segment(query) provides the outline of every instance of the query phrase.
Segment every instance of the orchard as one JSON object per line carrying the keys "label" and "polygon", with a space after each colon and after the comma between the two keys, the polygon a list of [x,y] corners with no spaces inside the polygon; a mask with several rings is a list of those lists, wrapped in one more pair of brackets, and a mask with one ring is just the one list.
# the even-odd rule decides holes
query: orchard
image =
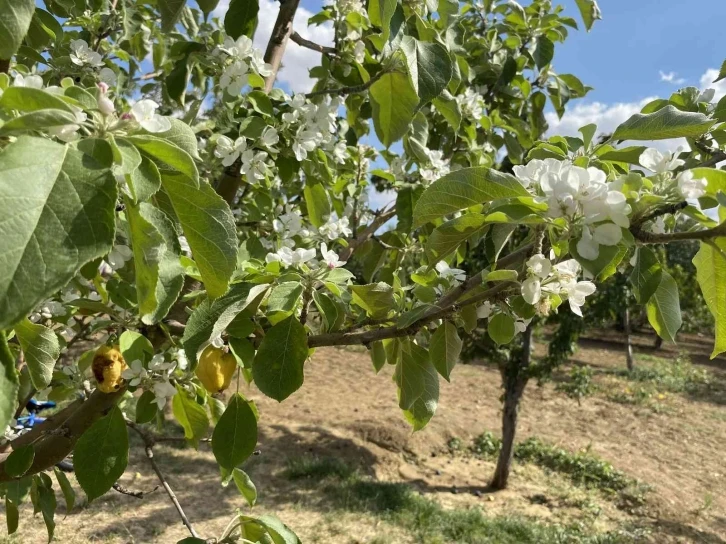
{"label": "orchard", "polygon": [[[75,478],[90,502],[118,486],[129,460],[129,434],[137,438],[190,536],[181,542],[296,543],[295,527],[246,508],[235,514],[222,535],[199,534],[152,452],[169,418],[182,428],[189,449],[210,441],[222,485],[234,483],[251,507],[256,501],[255,485],[241,467],[257,450],[258,426],[266,417],[244,393],[250,386],[281,403],[305,386],[306,361],[322,346],[365,346],[376,372],[393,364],[393,381],[372,394],[394,396],[412,431],[423,431],[438,409],[440,380],[454,380],[465,336],[477,330],[498,350],[510,347],[516,364],[503,365],[503,443],[492,487],[507,487],[520,400],[528,379],[534,325],[565,313],[580,318],[602,283],[617,274],[660,338],[673,343],[682,324],[678,284],[662,261],[661,247],[697,242],[696,279],[714,322],[713,358],[726,350],[726,173],[716,166],[726,159],[726,102],[691,86],[649,103],[609,135],[584,125],[578,137],[547,136],[546,107],[560,114],[591,89],[575,75],[555,71],[554,51],[572,32],[589,30],[602,16],[595,0],[577,0],[579,13],[568,13],[548,0],[533,0],[528,6],[495,0],[335,0],[310,19],[309,25],[333,24],[334,47],[304,39],[292,25],[299,0],[283,0],[265,52],[252,46],[258,19],[258,0],[233,0],[220,16],[216,0],[0,0],[0,429],[0,484],[9,534],[16,531],[23,501],[30,500],[53,538],[56,494],[72,509],[76,497],[67,475],[56,466],[72,455]],[[289,48],[309,48],[321,54],[311,93],[286,94],[275,82]],[[54,401],[58,409],[41,424],[20,432],[15,423],[32,398]],[[368,205],[376,188],[395,192],[395,202],[379,210]],[[687,145],[674,152],[660,151],[648,142],[686,138]]]}

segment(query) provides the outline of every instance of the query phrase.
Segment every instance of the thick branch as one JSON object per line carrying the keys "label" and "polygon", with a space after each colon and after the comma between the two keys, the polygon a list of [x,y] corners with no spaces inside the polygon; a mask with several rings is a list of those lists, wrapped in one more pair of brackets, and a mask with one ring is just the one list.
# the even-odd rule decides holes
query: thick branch
{"label": "thick branch", "polygon": [[680,241],[699,240],[703,241],[722,236],[726,236],[726,222],[712,228],[694,231],[687,231],[657,234],[645,231],[638,226],[633,226],[630,230],[634,237],[640,242],[644,244],[665,244]]}
{"label": "thick branch", "polygon": [[145,445],[145,453],[149,461],[161,484],[164,488],[177,511],[183,523],[189,531],[193,538],[201,539],[186,515],[177,498],[160,469],[155,459],[153,451],[154,439],[152,435],[139,426],[131,422],[127,421],[127,425],[135,431],[142,439]]}
{"label": "thick branch", "polygon": [[385,70],[381,70],[368,81],[360,85],[350,86],[331,89],[326,89],[310,92],[305,95],[308,98],[327,95],[345,95],[363,92],[367,90],[386,73],[389,73]]}
{"label": "thick branch", "polygon": [[269,93],[272,89],[277,76],[288,40],[292,34],[293,30],[292,26],[294,17],[300,0],[281,0],[279,13],[269,42],[265,53],[264,60],[272,66],[272,73],[265,79],[265,91]]}
{"label": "thick branch", "polygon": [[296,32],[293,32],[290,37],[290,40],[297,44],[301,46],[324,54],[328,54],[337,56],[338,54],[337,50],[334,48],[320,45],[316,43],[306,39]]}
{"label": "thick branch", "polygon": [[[125,389],[116,392],[107,394],[97,390],[85,401],[80,400],[73,403],[63,410],[52,416],[29,432],[12,441],[10,445],[15,448],[33,443],[35,452],[33,464],[26,474],[35,474],[41,471],[49,469],[59,462],[65,459],[75,446],[76,442],[85,431],[119,401]],[[0,482],[14,480],[5,471],[5,461],[8,455],[4,454],[0,456]]]}

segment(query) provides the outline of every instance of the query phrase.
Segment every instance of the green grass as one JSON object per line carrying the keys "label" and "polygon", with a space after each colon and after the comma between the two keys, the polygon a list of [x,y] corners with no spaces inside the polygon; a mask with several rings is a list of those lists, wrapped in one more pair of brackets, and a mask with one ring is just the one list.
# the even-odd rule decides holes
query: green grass
{"label": "green grass", "polygon": [[284,476],[291,480],[321,478],[333,476],[343,479],[350,477],[355,473],[355,469],[348,464],[338,458],[309,456],[303,456],[288,460]]}
{"label": "green grass", "polygon": [[[626,505],[641,505],[644,501],[644,496],[648,490],[647,486],[617,470],[609,463],[587,451],[573,452],[550,445],[534,437],[516,444],[514,454],[516,460],[525,463],[532,463],[546,470],[565,475],[574,485],[597,489],[609,494],[618,494]],[[485,432],[474,439],[471,449],[472,453],[485,458],[494,459],[498,454],[501,447],[501,440],[490,432]]]}
{"label": "green grass", "polygon": [[404,529],[422,544],[508,544],[512,543],[563,544],[571,543],[594,544],[609,544],[633,542],[637,536],[626,531],[603,534],[595,534],[585,526],[576,524],[570,525],[546,524],[521,516],[494,517],[486,516],[479,508],[461,509],[445,509],[433,500],[423,497],[406,484],[378,482],[361,476],[355,471],[344,471],[340,469],[340,460],[311,458],[305,461],[301,459],[294,461],[295,471],[288,469],[287,476],[296,479],[315,479],[327,502],[333,510],[369,514]]}

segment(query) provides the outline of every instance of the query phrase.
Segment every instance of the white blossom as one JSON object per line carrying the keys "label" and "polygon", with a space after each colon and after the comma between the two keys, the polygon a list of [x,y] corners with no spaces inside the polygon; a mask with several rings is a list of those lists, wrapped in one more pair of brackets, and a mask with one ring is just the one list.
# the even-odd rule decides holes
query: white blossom
{"label": "white blossom", "polygon": [[162,381],[154,383],[153,388],[153,392],[156,398],[152,402],[156,403],[159,409],[163,409],[168,399],[174,396],[177,392],[176,388],[166,379],[162,380]]}
{"label": "white blossom", "polygon": [[128,246],[121,244],[117,245],[114,245],[111,251],[106,258],[106,262],[108,263],[112,270],[117,270],[123,267],[127,261],[128,261],[134,256],[131,250]]}
{"label": "white blossom", "polygon": [[356,62],[360,64],[364,62],[365,58],[366,47],[364,42],[360,40],[355,43],[354,50],[354,57]]}
{"label": "white blossom", "polygon": [[696,199],[706,194],[706,188],[708,183],[705,178],[694,178],[694,175],[692,171],[688,170],[680,173],[677,178],[677,186],[682,196],[686,199]]}
{"label": "white blossom", "polygon": [[334,160],[338,164],[344,164],[346,160],[348,155],[347,150],[347,146],[345,142],[342,141],[337,143],[334,147],[332,152]]}
{"label": "white blossom", "polygon": [[477,319],[485,319],[490,317],[493,311],[493,306],[489,301],[485,301],[482,305],[477,308]]}
{"label": "white blossom", "polygon": [[301,126],[296,133],[293,140],[292,147],[295,156],[298,161],[306,160],[308,152],[315,150],[319,143],[321,135],[320,133],[312,130],[308,130],[303,126]]}
{"label": "white blossom", "polygon": [[347,261],[341,261],[337,253],[332,250],[328,250],[326,242],[322,242],[320,247],[320,251],[324,261],[329,269],[333,269],[345,265]]}
{"label": "white blossom", "polygon": [[334,240],[338,238],[345,238],[351,236],[352,232],[349,226],[349,218],[344,216],[338,219],[336,214],[332,214],[325,223],[319,229],[320,234],[327,237],[330,240]]}
{"label": "white blossom", "polygon": [[246,138],[244,136],[240,137],[233,141],[228,136],[220,136],[217,140],[214,155],[218,158],[222,159],[223,166],[229,166],[233,164],[247,148]]}
{"label": "white blossom", "polygon": [[48,127],[47,130],[49,134],[65,142],[70,142],[79,138],[78,132],[80,129],[80,125],[87,120],[87,115],[79,108],[71,106],[73,108],[73,112],[76,122],[77,123]]}
{"label": "white blossom", "polygon": [[429,159],[429,163],[425,168],[420,171],[422,179],[428,182],[432,182],[449,173],[450,170],[448,161],[443,159],[443,152],[439,150],[427,150],[427,155]]}
{"label": "white blossom", "polygon": [[292,209],[288,208],[286,213],[280,215],[273,222],[273,228],[276,232],[284,234],[288,237],[294,236],[302,231],[302,219],[301,212],[296,209]]}
{"label": "white blossom", "polygon": [[42,89],[44,84],[42,77],[38,75],[30,75],[24,76],[21,74],[17,74],[14,78],[13,82],[13,86],[18,87],[25,87],[38,89]]}
{"label": "white blossom", "polygon": [[276,252],[267,254],[266,258],[266,262],[280,262],[284,267],[294,266],[305,263],[315,258],[316,254],[315,249],[306,249],[300,248],[294,250],[288,247],[282,247]]}
{"label": "white blossom", "polygon": [[229,95],[235,96],[240,94],[243,88],[247,86],[249,81],[248,71],[249,67],[244,61],[236,60],[233,63],[226,67],[219,81],[221,88],[226,91]]}
{"label": "white blossom", "polygon": [[102,55],[90,48],[87,42],[81,39],[71,40],[70,47],[70,58],[73,63],[80,66],[88,65],[94,67],[98,67],[103,65],[103,60]]}
{"label": "white blossom", "polygon": [[276,152],[278,151],[273,147],[279,142],[280,138],[277,131],[274,127],[268,126],[263,130],[260,140],[262,144],[271,151]]}
{"label": "white blossom", "polygon": [[157,103],[149,99],[144,99],[135,103],[131,109],[131,114],[135,120],[139,123],[142,128],[149,132],[154,133],[166,132],[171,129],[171,122],[167,118],[156,113],[156,111],[159,107]]}
{"label": "white blossom", "polygon": [[464,270],[459,269],[455,268],[451,268],[445,261],[439,261],[435,266],[436,270],[438,271],[440,276],[445,279],[451,279],[457,282],[461,282],[466,279],[466,275]]}
{"label": "white blossom", "polygon": [[130,367],[124,370],[121,375],[125,380],[129,381],[129,386],[138,386],[149,375],[141,360],[135,360],[131,362]]}
{"label": "white blossom", "polygon": [[483,115],[484,103],[483,97],[476,92],[470,87],[467,88],[464,94],[455,96],[456,101],[464,115],[469,118],[476,121],[480,119]]}
{"label": "white blossom", "polygon": [[663,153],[657,149],[653,148],[649,148],[642,152],[639,158],[640,165],[657,174],[671,171],[683,165],[684,161],[676,157],[683,151],[683,147],[678,147],[674,153],[668,152]]}
{"label": "white blossom", "polygon": [[242,60],[247,59],[252,53],[254,49],[252,40],[247,35],[242,35],[236,40],[226,36],[222,49],[225,52],[230,56]]}
{"label": "white blossom", "polygon": [[241,163],[240,173],[246,177],[248,182],[254,180],[259,180],[264,179],[268,169],[265,162],[267,158],[268,154],[261,151],[255,152],[249,149],[241,154]]}

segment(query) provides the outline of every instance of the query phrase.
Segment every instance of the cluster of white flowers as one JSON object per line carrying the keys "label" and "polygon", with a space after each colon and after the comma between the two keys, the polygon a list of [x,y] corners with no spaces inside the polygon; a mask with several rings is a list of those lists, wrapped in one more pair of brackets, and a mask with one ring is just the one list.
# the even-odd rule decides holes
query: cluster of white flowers
{"label": "cluster of white flowers", "polygon": [[[365,8],[364,3],[360,0],[336,0],[335,7],[338,14],[337,25],[337,34],[339,38],[338,47],[342,53],[347,54],[359,64],[364,62],[365,58],[366,45],[362,40],[362,30],[368,27],[368,14]],[[352,70],[352,66],[346,65],[343,72],[347,76]]]}
{"label": "cluster of white flowers", "polygon": [[484,100],[482,96],[471,87],[467,87],[465,93],[455,97],[462,114],[473,121],[479,121],[483,115],[484,107]]}
{"label": "cluster of white flowers", "polygon": [[443,152],[439,150],[427,150],[426,153],[429,160],[428,164],[421,168],[420,169],[421,178],[427,183],[431,183],[441,177],[449,173],[450,169],[449,161],[443,158]]}
{"label": "cluster of white flowers", "polygon": [[171,129],[171,123],[169,119],[156,113],[159,105],[151,99],[144,99],[135,103],[132,107],[130,113],[131,117],[145,130],[152,133],[156,133],[165,132]]}
{"label": "cluster of white flowers", "polygon": [[155,397],[153,402],[161,409],[165,406],[169,398],[173,397],[177,391],[175,387],[169,380],[170,375],[176,367],[175,362],[166,362],[163,354],[155,354],[146,368],[141,360],[134,360],[127,369],[122,372],[122,377],[129,382],[129,385],[135,387],[140,386],[147,390],[151,390]]}
{"label": "cluster of white flowers", "polygon": [[42,320],[52,319],[54,316],[63,315],[65,314],[65,309],[61,303],[53,300],[47,300],[42,303],[29,315],[30,322],[37,323]]}
{"label": "cluster of white flowers", "polygon": [[575,166],[568,162],[554,159],[535,160],[524,166],[514,166],[515,175],[525,187],[531,187],[542,195],[541,200],[547,203],[549,216],[554,218],[565,217],[572,224],[582,226],[582,234],[577,246],[578,253],[585,259],[594,260],[599,256],[599,245],[614,246],[622,240],[622,228],[630,227],[629,216],[631,209],[624,194],[618,190],[611,190],[604,172],[594,167],[586,168]]}
{"label": "cluster of white flowers", "polygon": [[87,42],[81,39],[71,40],[70,47],[70,59],[73,64],[80,66],[89,66],[93,68],[103,66],[103,58],[101,54],[90,48]]}
{"label": "cluster of white flowers", "polygon": [[575,314],[582,316],[581,308],[585,302],[585,298],[595,292],[596,287],[591,281],[578,281],[580,266],[575,259],[571,259],[552,265],[551,260],[541,254],[535,254],[527,262],[527,277],[523,282],[521,288],[522,295],[526,302],[537,307],[539,313],[548,314],[550,306],[549,295],[558,295],[568,300],[571,309]]}
{"label": "cluster of white flowers", "polygon": [[317,104],[312,103],[302,94],[296,94],[287,102],[291,110],[282,114],[283,125],[291,130],[291,146],[297,160],[302,161],[306,159],[309,153],[319,147],[330,148],[337,163],[344,163],[347,151],[344,143],[343,146],[335,145],[333,136],[337,129],[337,112],[343,102],[339,97],[328,98]]}
{"label": "cluster of white flowers", "polygon": [[[662,178],[666,183],[670,182],[673,178],[672,172],[686,163],[683,160],[678,158],[684,147],[679,147],[673,152],[662,152],[654,148],[648,148],[639,156],[639,164]],[[707,179],[695,178],[692,171],[686,170],[678,174],[675,179],[675,186],[682,197],[690,200],[697,199],[706,194]]]}
{"label": "cluster of white flowers", "polygon": [[266,77],[272,74],[272,68],[270,64],[266,63],[260,50],[254,48],[251,39],[243,35],[236,40],[226,37],[223,46],[219,49],[219,53],[225,54],[231,62],[227,64],[220,78],[220,87],[230,95],[235,96],[240,94],[243,88],[248,85],[250,72]]}
{"label": "cluster of white flowers", "polygon": [[322,262],[316,264],[317,251],[313,248],[308,249],[304,248],[293,249],[287,246],[283,246],[275,252],[268,253],[265,261],[269,263],[278,262],[284,267],[292,267],[307,263],[324,266],[330,269],[341,267],[346,264],[346,261],[340,261],[338,254],[334,251],[328,249],[327,245],[324,241],[320,246],[320,251],[322,258]]}
{"label": "cluster of white flowers", "polygon": [[319,234],[330,240],[334,240],[338,238],[343,238],[351,236],[352,232],[349,226],[349,221],[348,217],[341,217],[339,220],[336,214],[332,214],[328,219],[326,223],[321,226],[318,230]]}

